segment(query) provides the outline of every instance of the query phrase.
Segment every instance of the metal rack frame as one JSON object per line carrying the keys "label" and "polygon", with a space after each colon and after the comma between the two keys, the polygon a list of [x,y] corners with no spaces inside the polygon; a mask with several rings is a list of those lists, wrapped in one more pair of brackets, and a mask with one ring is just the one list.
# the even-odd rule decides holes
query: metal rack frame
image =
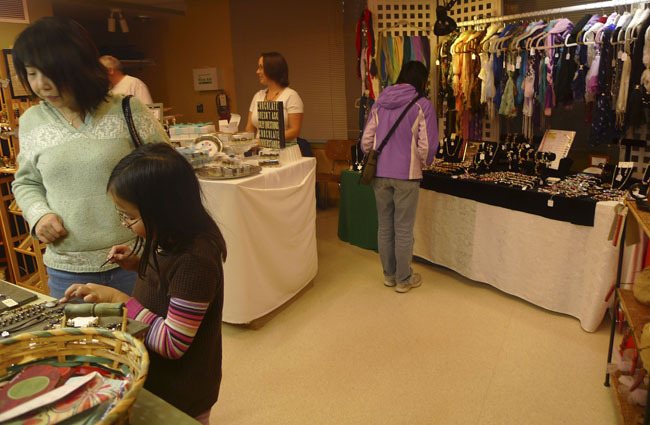
{"label": "metal rack frame", "polygon": [[460,22],[457,23],[458,27],[464,27],[500,22],[519,20],[533,17],[565,14],[575,12],[597,9],[633,5],[637,4],[650,3],[648,0],[609,0],[572,6],[529,12],[498,17],[494,17]]}

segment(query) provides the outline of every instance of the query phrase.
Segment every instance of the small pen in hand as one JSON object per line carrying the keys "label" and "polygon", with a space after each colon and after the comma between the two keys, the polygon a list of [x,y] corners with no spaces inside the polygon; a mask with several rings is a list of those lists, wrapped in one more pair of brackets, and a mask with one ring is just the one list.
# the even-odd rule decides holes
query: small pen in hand
{"label": "small pen in hand", "polygon": [[111,256],[108,257],[105,262],[101,264],[99,268],[102,268],[110,262],[113,258],[112,254]]}

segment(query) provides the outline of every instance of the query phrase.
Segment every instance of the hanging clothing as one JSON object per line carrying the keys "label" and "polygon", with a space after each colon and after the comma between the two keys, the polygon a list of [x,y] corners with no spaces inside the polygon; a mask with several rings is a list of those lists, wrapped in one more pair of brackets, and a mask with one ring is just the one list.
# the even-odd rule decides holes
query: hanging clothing
{"label": "hanging clothing", "polygon": [[601,42],[598,54],[603,65],[599,68],[598,79],[598,90],[591,128],[591,132],[589,140],[591,145],[597,145],[609,143],[616,138],[616,131],[615,114],[612,108],[611,83],[612,72],[613,68],[604,64],[611,64],[613,57],[613,47],[611,44],[611,36],[615,28],[613,24],[608,26],[603,30]]}

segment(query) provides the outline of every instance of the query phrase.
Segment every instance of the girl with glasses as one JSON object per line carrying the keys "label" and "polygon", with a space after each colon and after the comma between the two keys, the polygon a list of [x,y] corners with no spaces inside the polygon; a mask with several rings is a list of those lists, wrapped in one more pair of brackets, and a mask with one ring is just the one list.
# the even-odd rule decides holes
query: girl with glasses
{"label": "girl with glasses", "polygon": [[147,323],[151,325],[145,338],[151,361],[145,388],[203,423],[208,423],[210,409],[217,400],[221,378],[221,323],[223,303],[223,262],[226,258],[226,245],[218,226],[203,206],[199,183],[190,164],[167,143],[143,145],[121,160],[114,169],[108,182],[107,190],[113,200],[122,224],[138,236],[134,249],[126,245],[117,245],[110,250],[109,261],[125,269],[137,271],[138,277],[132,297],[113,288],[93,283],[74,284],[66,290],[63,302],[73,298],[81,298],[87,302],[114,302],[126,304],[129,318]]}

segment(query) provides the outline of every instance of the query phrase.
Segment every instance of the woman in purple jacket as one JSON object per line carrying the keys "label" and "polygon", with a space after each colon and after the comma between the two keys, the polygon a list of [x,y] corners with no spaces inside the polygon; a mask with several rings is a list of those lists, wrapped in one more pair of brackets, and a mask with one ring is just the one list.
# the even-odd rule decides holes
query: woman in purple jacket
{"label": "woman in purple jacket", "polygon": [[438,146],[438,131],[435,111],[430,101],[424,96],[429,72],[421,62],[411,61],[403,66],[396,84],[383,90],[370,112],[361,141],[362,149],[367,153],[371,148],[377,149],[394,124],[413,99],[420,97],[409,109],[384,147],[378,159],[376,177],[373,182],[378,216],[378,247],[384,275],[384,285],[395,288],[398,293],[405,293],[421,284],[421,275],[413,272],[411,265],[413,250],[413,231],[423,166],[431,164]]}

